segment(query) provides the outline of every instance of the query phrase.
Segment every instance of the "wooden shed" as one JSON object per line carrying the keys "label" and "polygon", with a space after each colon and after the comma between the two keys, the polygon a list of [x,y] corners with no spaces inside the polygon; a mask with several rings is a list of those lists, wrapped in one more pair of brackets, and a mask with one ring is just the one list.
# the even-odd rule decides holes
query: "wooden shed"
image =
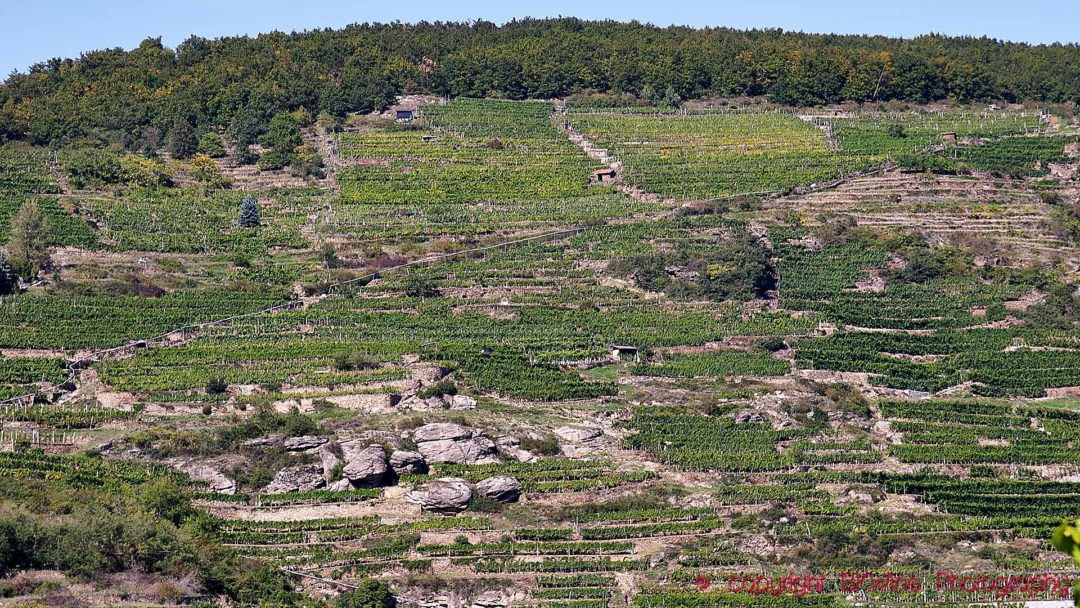
{"label": "wooden shed", "polygon": [[413,120],[414,116],[414,111],[410,109],[398,109],[395,113],[395,118],[396,122],[409,122]]}

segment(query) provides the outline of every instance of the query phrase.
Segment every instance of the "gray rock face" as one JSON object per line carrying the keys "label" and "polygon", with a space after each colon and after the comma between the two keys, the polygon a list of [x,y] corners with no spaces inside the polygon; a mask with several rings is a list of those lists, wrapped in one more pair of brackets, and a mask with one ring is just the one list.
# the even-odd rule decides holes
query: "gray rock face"
{"label": "gray rock face", "polygon": [[515,502],[519,499],[521,492],[521,487],[520,483],[516,478],[508,476],[496,476],[482,480],[476,484],[475,489],[479,494],[488,498],[502,502]]}
{"label": "gray rock face", "polygon": [[437,441],[451,441],[471,438],[474,434],[472,430],[460,425],[452,423],[431,423],[420,427],[415,430],[413,434],[413,440],[417,443]]}
{"label": "gray rock face", "polygon": [[494,590],[484,592],[477,597],[472,604],[472,608],[502,608],[508,606],[509,602],[507,598],[503,596],[502,592]]}
{"label": "gray rock face", "polygon": [[464,464],[484,464],[498,462],[495,444],[489,439],[485,437],[475,437],[470,439],[458,440],[442,440],[422,442],[417,444],[417,449],[429,463]]}
{"label": "gray rock face", "polygon": [[735,422],[740,424],[747,423],[761,423],[765,422],[765,418],[758,412],[753,410],[745,409],[735,413],[734,418]]}
{"label": "gray rock face", "polygon": [[370,445],[361,449],[356,445],[356,441],[351,441],[342,444],[346,463],[342,474],[356,486],[365,487],[373,487],[381,485],[385,482],[388,469],[386,454],[382,447],[378,445]]}
{"label": "gray rock face", "polygon": [[332,452],[327,445],[323,444],[319,449],[317,453],[320,458],[324,477],[327,483],[330,483],[334,471],[337,466],[342,463],[341,459]]}
{"label": "gray rock face", "polygon": [[321,465],[306,464],[286,467],[278,472],[271,483],[264,488],[262,492],[270,494],[298,491],[307,491],[323,487],[325,483]]}
{"label": "gray rock face", "polygon": [[469,486],[464,480],[456,478],[441,478],[426,485],[423,490],[410,492],[406,499],[419,505],[426,511],[439,514],[455,514],[465,510],[472,496],[472,491]]}
{"label": "gray rock face", "polygon": [[464,395],[455,395],[449,398],[449,405],[450,409],[474,409],[477,403],[474,398]]}
{"label": "gray rock face", "polygon": [[279,434],[272,434],[255,438],[243,442],[241,445],[247,447],[264,447],[278,445],[282,444],[284,438]]}
{"label": "gray rock face", "polygon": [[391,455],[389,461],[390,466],[397,475],[416,474],[424,474],[428,472],[428,467],[423,455],[414,451],[396,450]]}
{"label": "gray rock face", "polygon": [[217,493],[231,495],[236,493],[236,485],[235,481],[227,477],[217,467],[207,464],[193,462],[179,465],[173,464],[180,470],[186,473],[194,480],[206,482],[209,490]]}
{"label": "gray rock face", "polygon": [[495,445],[489,438],[475,435],[474,431],[461,425],[450,423],[431,423],[418,428],[413,432],[413,439],[417,446],[417,451],[430,463],[463,464],[475,464],[498,462]]}
{"label": "gray rock face", "polygon": [[353,487],[351,483],[348,478],[343,478],[339,480],[331,483],[327,485],[327,489],[333,491],[342,491],[350,489]]}
{"label": "gray rock face", "polygon": [[290,437],[283,440],[283,445],[286,450],[295,451],[305,450],[315,448],[327,442],[327,438],[320,436],[299,436],[297,437]]}
{"label": "gray rock face", "polygon": [[554,434],[565,441],[577,443],[584,442],[600,437],[602,434],[602,430],[595,427],[582,427],[564,426],[554,430]]}
{"label": "gray rock face", "polygon": [[500,454],[507,455],[520,462],[531,462],[537,460],[537,456],[531,452],[520,447],[520,440],[512,436],[506,435],[495,439],[496,445]]}

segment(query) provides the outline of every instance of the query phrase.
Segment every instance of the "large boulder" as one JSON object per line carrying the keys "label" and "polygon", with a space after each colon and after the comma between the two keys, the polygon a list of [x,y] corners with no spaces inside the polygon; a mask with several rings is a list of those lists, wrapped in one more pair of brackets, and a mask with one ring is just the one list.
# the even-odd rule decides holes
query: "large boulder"
{"label": "large boulder", "polygon": [[342,491],[352,489],[353,487],[349,479],[347,478],[343,478],[327,485],[327,489],[333,491]]}
{"label": "large boulder", "polygon": [[417,444],[417,449],[429,463],[460,464],[486,464],[498,462],[498,458],[494,442],[485,437],[474,437],[469,439],[459,440],[446,440],[428,441]]}
{"label": "large boulder", "polygon": [[296,437],[290,437],[283,440],[283,445],[286,450],[293,451],[298,451],[310,449],[318,447],[328,441],[327,437],[317,436],[300,436]]}
{"label": "large boulder", "polygon": [[450,409],[458,410],[469,409],[475,409],[477,403],[475,399],[469,396],[463,395],[454,395],[449,397],[448,401]]}
{"label": "large boulder", "polygon": [[289,492],[314,490],[323,487],[325,483],[321,465],[304,464],[287,467],[280,470],[275,476],[272,482],[261,491],[267,494],[276,494]]}
{"label": "large boulder", "polygon": [[464,480],[456,478],[441,478],[426,485],[423,490],[410,492],[406,499],[419,505],[423,510],[438,514],[455,514],[465,510],[472,496],[472,491],[469,486]]}
{"label": "large boulder", "polygon": [[329,446],[325,444],[318,449],[317,453],[320,458],[324,477],[327,483],[331,482],[333,478],[335,469],[342,464],[342,460],[331,450]]}
{"label": "large boulder", "polygon": [[418,443],[437,441],[453,441],[471,438],[474,434],[472,430],[459,424],[449,423],[430,423],[417,428],[413,433],[413,442]]}
{"label": "large boulder", "polygon": [[361,449],[355,440],[341,444],[345,458],[346,463],[343,469],[343,475],[351,481],[355,486],[364,487],[373,487],[385,484],[388,465],[385,450],[379,445],[369,445]]}
{"label": "large boulder", "polygon": [[396,475],[417,474],[426,474],[428,471],[428,467],[423,455],[418,452],[402,450],[396,450],[391,455],[389,461],[390,466]]}
{"label": "large boulder", "polygon": [[521,492],[521,487],[520,483],[516,478],[508,476],[496,476],[482,480],[476,484],[475,488],[478,493],[484,497],[502,502],[515,502],[519,499]]}

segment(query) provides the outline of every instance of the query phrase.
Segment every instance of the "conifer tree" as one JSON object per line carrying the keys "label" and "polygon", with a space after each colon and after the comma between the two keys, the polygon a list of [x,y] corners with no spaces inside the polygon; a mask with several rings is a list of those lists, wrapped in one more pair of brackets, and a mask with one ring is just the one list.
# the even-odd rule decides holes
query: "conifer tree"
{"label": "conifer tree", "polygon": [[240,225],[244,228],[254,228],[260,226],[260,215],[258,206],[255,200],[250,194],[244,197],[241,207],[239,218]]}

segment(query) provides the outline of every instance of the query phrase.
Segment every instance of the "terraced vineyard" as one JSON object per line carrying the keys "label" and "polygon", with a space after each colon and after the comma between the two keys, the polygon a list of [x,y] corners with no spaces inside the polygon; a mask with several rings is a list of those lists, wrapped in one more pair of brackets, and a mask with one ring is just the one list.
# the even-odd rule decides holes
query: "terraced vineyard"
{"label": "terraced vineyard", "polygon": [[[682,199],[715,198],[739,194],[780,191],[828,182],[849,174],[876,168],[885,161],[906,163],[941,143],[942,134],[949,133],[966,140],[989,139],[1038,131],[1041,122],[1039,113],[1022,111],[976,113],[957,111],[884,114],[870,113],[851,116],[799,116],[789,111],[713,111],[681,113],[605,110],[572,107],[568,122],[600,147],[608,150],[626,170],[625,178],[638,187],[661,196]],[[989,160],[1003,153],[996,150],[1007,144],[994,144],[991,152],[964,159],[980,169],[1004,167]],[[1033,155],[1031,146],[1023,146],[1030,160],[1053,160],[1060,157],[1059,141],[1052,140],[1045,152]],[[1006,161],[1011,168],[1016,158]]]}
{"label": "terraced vineyard", "polygon": [[[0,147],[0,235],[24,201],[34,202],[51,227],[38,278],[0,299],[0,483],[12,514],[36,505],[60,522],[98,502],[84,517],[114,516],[110,529],[159,524],[190,552],[315,603],[382,580],[404,605],[540,608],[993,605],[1060,597],[1063,588],[957,591],[939,583],[940,575],[1076,576],[1076,567],[1047,544],[1056,525],[1076,515],[1080,486],[1080,352],[1074,127],[1065,117],[1023,108],[920,108],[907,112],[606,108],[547,102],[423,98],[411,123],[358,114],[343,122],[296,118],[300,152],[322,154],[327,176],[214,161],[234,188],[216,188],[194,177],[196,160],[163,159],[171,181],[156,187],[64,185],[64,158],[36,148]],[[72,586],[88,577],[57,558],[20,566],[29,571],[50,569]],[[145,576],[176,586],[177,602],[214,602],[149,567]],[[234,589],[226,576],[217,588],[235,606],[260,605]]]}

